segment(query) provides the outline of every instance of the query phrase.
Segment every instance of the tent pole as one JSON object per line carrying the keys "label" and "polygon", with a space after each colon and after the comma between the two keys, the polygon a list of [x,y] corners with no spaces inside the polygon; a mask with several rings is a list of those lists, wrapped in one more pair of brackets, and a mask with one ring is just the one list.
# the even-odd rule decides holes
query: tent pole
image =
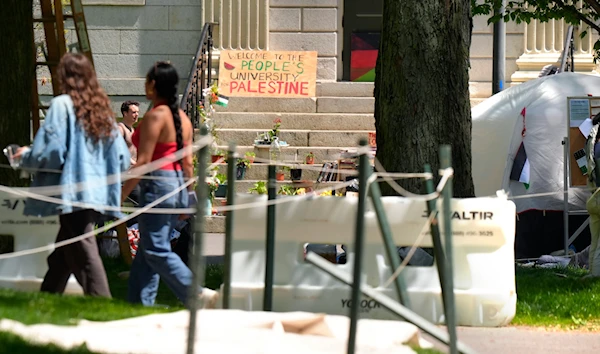
{"label": "tent pole", "polygon": [[564,190],[563,199],[563,228],[564,248],[565,256],[568,255],[568,251],[569,243],[568,245],[569,233],[569,204],[568,200],[569,196],[569,181],[568,177],[569,171],[569,138],[564,136],[563,143],[563,151],[564,155],[563,159],[564,171],[563,181],[564,185],[563,190]]}

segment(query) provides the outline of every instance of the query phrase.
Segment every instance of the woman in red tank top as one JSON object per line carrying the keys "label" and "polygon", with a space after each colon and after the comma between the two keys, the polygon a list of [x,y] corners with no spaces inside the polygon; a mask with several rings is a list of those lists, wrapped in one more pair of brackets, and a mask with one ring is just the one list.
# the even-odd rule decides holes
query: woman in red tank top
{"label": "woman in red tank top", "polygon": [[[160,277],[184,304],[187,299],[188,289],[192,282],[192,273],[178,255],[171,250],[170,236],[178,220],[179,214],[142,214],[138,217],[140,236],[137,253],[132,265],[129,279],[128,300],[134,303],[141,303],[147,306],[154,305]],[[170,155],[192,143],[193,128],[189,119],[183,111],[179,109],[177,91],[179,78],[175,68],[168,62],[158,62],[148,72],[145,83],[146,97],[152,101],[154,108],[145,115],[132,137],[132,142],[137,148],[137,158],[136,167],[142,166]],[[136,185],[140,183],[140,207],[145,206],[181,187],[185,178],[193,177],[192,155],[188,154],[181,160],[164,164],[146,175],[159,178],[135,179],[126,180],[123,187],[123,195],[127,196]],[[184,189],[159,203],[153,208],[184,208],[188,206],[188,192]],[[205,308],[214,307],[219,294],[209,289],[198,289]],[[187,190],[192,191],[194,186],[190,185]]]}

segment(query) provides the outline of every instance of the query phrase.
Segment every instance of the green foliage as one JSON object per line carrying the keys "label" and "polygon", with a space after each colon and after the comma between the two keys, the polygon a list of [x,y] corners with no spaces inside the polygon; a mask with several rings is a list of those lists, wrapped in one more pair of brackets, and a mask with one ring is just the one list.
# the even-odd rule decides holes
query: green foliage
{"label": "green foliage", "polygon": [[266,182],[264,181],[259,181],[254,184],[254,187],[250,188],[249,191],[250,193],[263,194],[267,194],[268,190],[267,189]]}
{"label": "green foliage", "polygon": [[219,185],[226,184],[227,180],[227,176],[224,174],[220,173],[216,175],[215,178],[219,184]]}
{"label": "green foliage", "polygon": [[297,188],[294,187],[289,185],[284,185],[282,186],[281,186],[278,192],[278,194],[283,195],[297,195]]}
{"label": "green foliage", "polygon": [[[600,27],[597,23],[600,18],[600,3],[595,0],[586,0],[581,2],[581,7],[578,2],[571,3],[561,0],[527,0],[507,1],[504,14],[498,13],[494,13],[494,8],[500,8],[502,0],[471,0],[473,16],[480,15],[490,16],[488,19],[488,24],[495,23],[501,20],[505,22],[512,21],[518,23],[529,23],[533,20],[538,20],[541,22],[547,22],[551,20],[563,20],[568,24],[576,26],[580,26],[580,37],[588,36],[590,28],[600,34]],[[594,61],[600,60],[600,39],[598,39],[594,45]]]}
{"label": "green foliage", "polygon": [[246,158],[240,158],[242,159],[238,159],[237,166],[244,166],[249,167],[250,165],[250,160]]}

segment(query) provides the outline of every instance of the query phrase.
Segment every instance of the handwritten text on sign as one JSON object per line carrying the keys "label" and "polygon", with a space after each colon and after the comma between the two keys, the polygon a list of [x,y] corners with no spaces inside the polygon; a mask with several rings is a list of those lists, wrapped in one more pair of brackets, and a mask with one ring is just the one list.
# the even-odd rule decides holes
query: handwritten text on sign
{"label": "handwritten text on sign", "polygon": [[226,50],[221,52],[219,76],[219,92],[227,96],[255,96],[278,97],[316,97],[317,52],[299,51],[295,52],[281,51],[230,51]]}

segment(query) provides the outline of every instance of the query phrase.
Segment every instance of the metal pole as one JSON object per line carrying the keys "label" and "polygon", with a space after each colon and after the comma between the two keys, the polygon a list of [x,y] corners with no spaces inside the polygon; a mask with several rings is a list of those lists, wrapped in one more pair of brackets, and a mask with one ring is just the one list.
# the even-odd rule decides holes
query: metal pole
{"label": "metal pole", "polygon": [[364,242],[364,217],[366,206],[366,198],[368,191],[367,181],[370,168],[368,158],[364,150],[367,145],[367,139],[361,139],[359,143],[360,147],[359,150],[359,190],[357,210],[355,236],[353,251],[354,255],[353,260],[353,278],[351,298],[349,336],[347,347],[347,354],[355,354],[357,324],[358,320],[361,293],[360,289],[361,285],[361,277]]}
{"label": "metal pole", "polygon": [[[410,310],[395,301],[391,298],[379,292],[363,283],[360,290],[365,296],[374,300],[390,311],[409,322],[413,324],[433,337],[443,343],[449,345],[450,341],[448,334],[437,326]],[[334,278],[348,285],[354,285],[353,281],[347,273],[324,259],[320,256],[311,251],[307,254],[306,261],[332,276]],[[473,350],[462,343],[457,342],[458,350],[462,353],[475,353]]]}
{"label": "metal pole", "polygon": [[[453,194],[453,177],[451,176],[447,181],[442,191],[443,201],[444,229],[445,250],[446,260],[446,270],[445,275],[447,288],[445,292],[447,300],[445,307],[447,308],[446,313],[450,315],[445,318],[450,340],[450,354],[457,354],[457,340],[454,291],[453,278],[453,238],[451,222],[451,201]],[[440,159],[440,167],[444,169],[452,167],[451,148],[448,144],[441,146],[439,155]]]}
{"label": "metal pole", "polygon": [[[223,309],[230,309],[231,285],[231,265],[232,261],[231,257],[232,251],[234,212],[233,210],[226,211],[225,236],[224,276],[223,297],[222,303],[223,305]],[[227,192],[226,205],[229,207],[235,204],[236,159],[236,143],[230,142],[227,160]]]}
{"label": "metal pole", "polygon": [[563,169],[563,192],[564,190],[563,199],[563,233],[564,249],[565,255],[568,255],[569,223],[569,172],[570,168],[569,163],[569,137],[563,137],[563,162],[564,160]]}
{"label": "metal pole", "polygon": [[[442,300],[444,308],[445,318],[454,318],[454,307],[449,305],[448,293],[453,290],[447,281],[448,277],[445,269],[446,260],[445,256],[439,228],[439,222],[437,208],[437,202],[439,198],[427,201],[427,205],[428,215],[435,212],[435,216],[430,225],[431,234],[434,251],[434,255],[440,281]],[[426,187],[426,192],[430,194],[435,192],[435,189],[433,179],[427,179],[425,183]],[[423,167],[426,173],[432,173],[431,165],[427,164]]]}
{"label": "metal pole", "polygon": [[[274,276],[274,263],[275,241],[275,205],[268,205],[267,210],[267,224],[266,247],[265,283],[263,301],[263,311],[272,311],[272,296]],[[268,170],[268,200],[271,201],[276,199],[276,165],[269,165]]]}
{"label": "metal pole", "polygon": [[[378,183],[372,183],[369,188],[374,209],[377,216],[384,244],[391,267],[392,274],[400,265],[400,261],[396,246],[393,240],[392,232],[390,228],[388,219],[381,200],[381,192]],[[403,305],[410,308],[410,301],[406,291],[407,287],[403,277],[397,276],[394,281],[399,300]]]}
{"label": "metal pole", "polygon": [[[193,246],[191,250],[190,258],[190,268],[193,274],[192,283],[188,290],[188,306],[190,314],[188,329],[187,354],[193,354],[194,350],[196,330],[196,324],[198,301],[198,292],[204,279],[204,270],[202,256],[203,239],[205,211],[206,201],[208,197],[208,188],[205,182],[207,165],[208,147],[208,143],[197,152],[198,162],[198,180],[196,184],[196,193],[198,197],[197,212],[196,211],[195,223],[191,225],[192,231]],[[203,125],[200,130],[201,139],[206,137],[209,131]]]}
{"label": "metal pole", "polygon": [[[502,17],[500,20],[494,23],[493,32],[493,64],[492,93],[495,94],[503,90],[503,88],[505,77],[505,54],[506,42],[505,44],[506,36],[506,25]],[[502,14],[503,16],[506,5],[506,0],[502,0],[500,8],[494,9],[494,15]]]}

